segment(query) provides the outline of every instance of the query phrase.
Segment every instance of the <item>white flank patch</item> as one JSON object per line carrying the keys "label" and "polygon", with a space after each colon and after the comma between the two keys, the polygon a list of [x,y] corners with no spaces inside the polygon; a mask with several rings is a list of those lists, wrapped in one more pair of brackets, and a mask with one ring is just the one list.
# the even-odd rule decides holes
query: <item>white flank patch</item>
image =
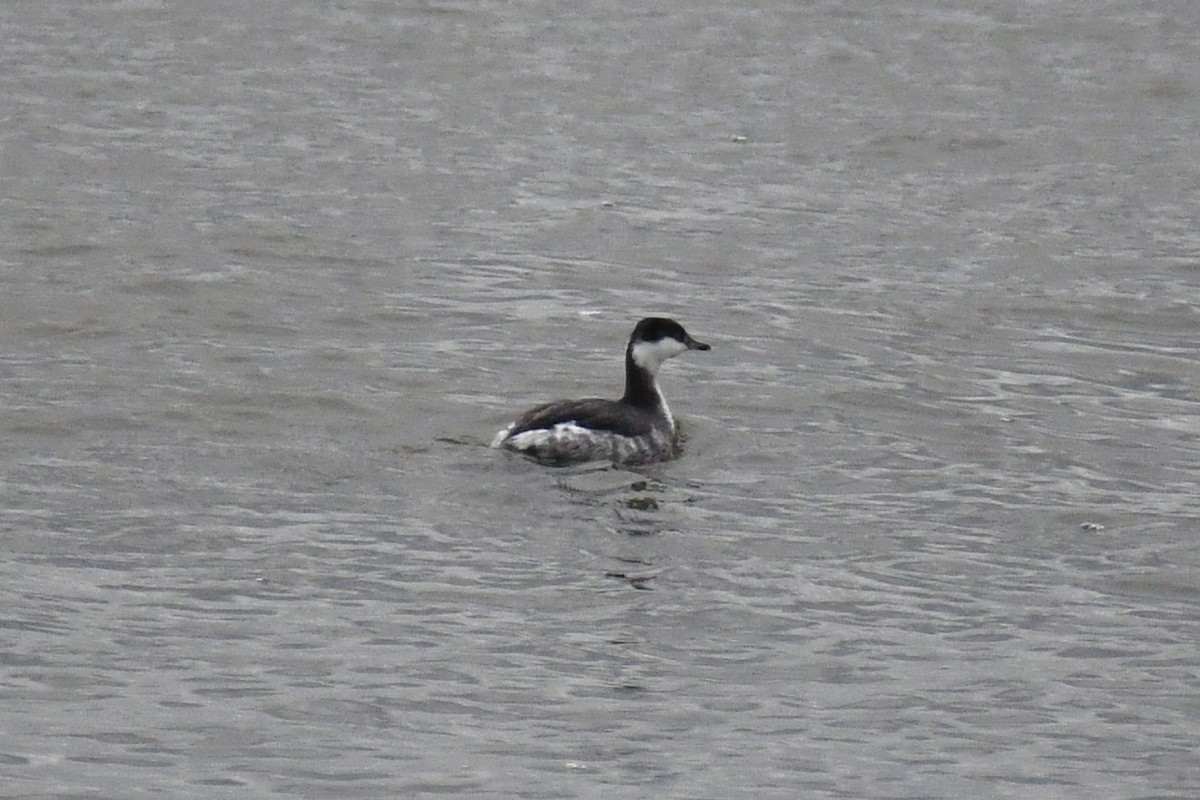
{"label": "white flank patch", "polygon": [[553,428],[547,429],[543,428],[525,431],[509,438],[503,442],[504,446],[521,451],[529,449],[543,448],[550,445],[554,445],[564,441],[563,436],[581,442],[590,442],[595,435],[594,431],[580,426],[573,422],[557,423]]}
{"label": "white flank patch", "polygon": [[493,446],[512,450],[546,460],[567,462],[607,459],[623,463],[641,463],[670,457],[673,437],[657,430],[641,437],[626,437],[587,428],[570,421],[547,428],[525,431],[511,437],[507,435],[512,426],[498,433]]}
{"label": "white flank patch", "polygon": [[655,375],[664,361],[681,353],[688,349],[686,345],[672,338],[667,337],[653,342],[642,341],[635,343],[632,347],[632,356],[634,363]]}
{"label": "white flank patch", "polygon": [[490,445],[493,448],[500,448],[504,443],[510,431],[514,428],[516,423],[514,422],[499,431],[498,431]]}

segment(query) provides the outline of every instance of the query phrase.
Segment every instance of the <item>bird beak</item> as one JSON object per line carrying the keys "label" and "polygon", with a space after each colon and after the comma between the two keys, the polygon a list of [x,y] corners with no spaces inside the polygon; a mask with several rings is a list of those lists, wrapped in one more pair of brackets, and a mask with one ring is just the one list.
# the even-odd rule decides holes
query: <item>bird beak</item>
{"label": "bird beak", "polygon": [[695,350],[706,351],[711,349],[710,345],[698,341],[694,339],[689,335],[686,338],[684,342],[689,350]]}

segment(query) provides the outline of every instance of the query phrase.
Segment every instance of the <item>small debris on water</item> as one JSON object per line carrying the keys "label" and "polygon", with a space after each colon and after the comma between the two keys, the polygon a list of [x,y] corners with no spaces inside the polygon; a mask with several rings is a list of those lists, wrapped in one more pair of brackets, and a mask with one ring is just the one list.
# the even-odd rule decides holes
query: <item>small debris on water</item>
{"label": "small debris on water", "polygon": [[657,510],[659,507],[658,501],[652,497],[645,496],[643,497],[634,497],[627,500],[625,504],[629,509],[637,511],[646,511]]}
{"label": "small debris on water", "polygon": [[1091,532],[1097,532],[1105,530],[1105,526],[1094,522],[1085,522],[1080,525],[1080,529]]}

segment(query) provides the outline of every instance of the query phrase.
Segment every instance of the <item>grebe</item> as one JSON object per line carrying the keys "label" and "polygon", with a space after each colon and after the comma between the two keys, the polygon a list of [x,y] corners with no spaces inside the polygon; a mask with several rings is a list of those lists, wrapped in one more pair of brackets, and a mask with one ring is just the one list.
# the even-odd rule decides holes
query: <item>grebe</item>
{"label": "grebe", "polygon": [[651,317],[639,321],[629,339],[625,359],[625,394],[620,400],[590,399],[556,401],[532,408],[496,435],[491,446],[520,452],[543,462],[560,463],[607,459],[617,463],[633,464],[662,460],[672,456],[675,444],[676,424],[655,377],[663,361],[689,350],[709,351],[710,346],[693,339],[679,323],[667,318]]}

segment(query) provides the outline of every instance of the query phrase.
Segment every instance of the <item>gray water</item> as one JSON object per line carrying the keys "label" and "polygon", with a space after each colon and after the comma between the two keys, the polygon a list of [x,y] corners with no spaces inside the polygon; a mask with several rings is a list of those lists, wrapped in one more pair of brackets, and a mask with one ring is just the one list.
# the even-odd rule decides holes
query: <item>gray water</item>
{"label": "gray water", "polygon": [[[666,2],[202,2],[57,0],[0,4],[0,543],[0,793],[11,797],[1193,798],[1200,783],[1200,396],[1200,3]],[[545,469],[485,447],[492,434],[526,405],[557,397],[619,393],[622,342],[639,316],[673,314],[712,349],[667,364],[663,387],[689,438],[681,459],[635,473],[603,466]]]}

